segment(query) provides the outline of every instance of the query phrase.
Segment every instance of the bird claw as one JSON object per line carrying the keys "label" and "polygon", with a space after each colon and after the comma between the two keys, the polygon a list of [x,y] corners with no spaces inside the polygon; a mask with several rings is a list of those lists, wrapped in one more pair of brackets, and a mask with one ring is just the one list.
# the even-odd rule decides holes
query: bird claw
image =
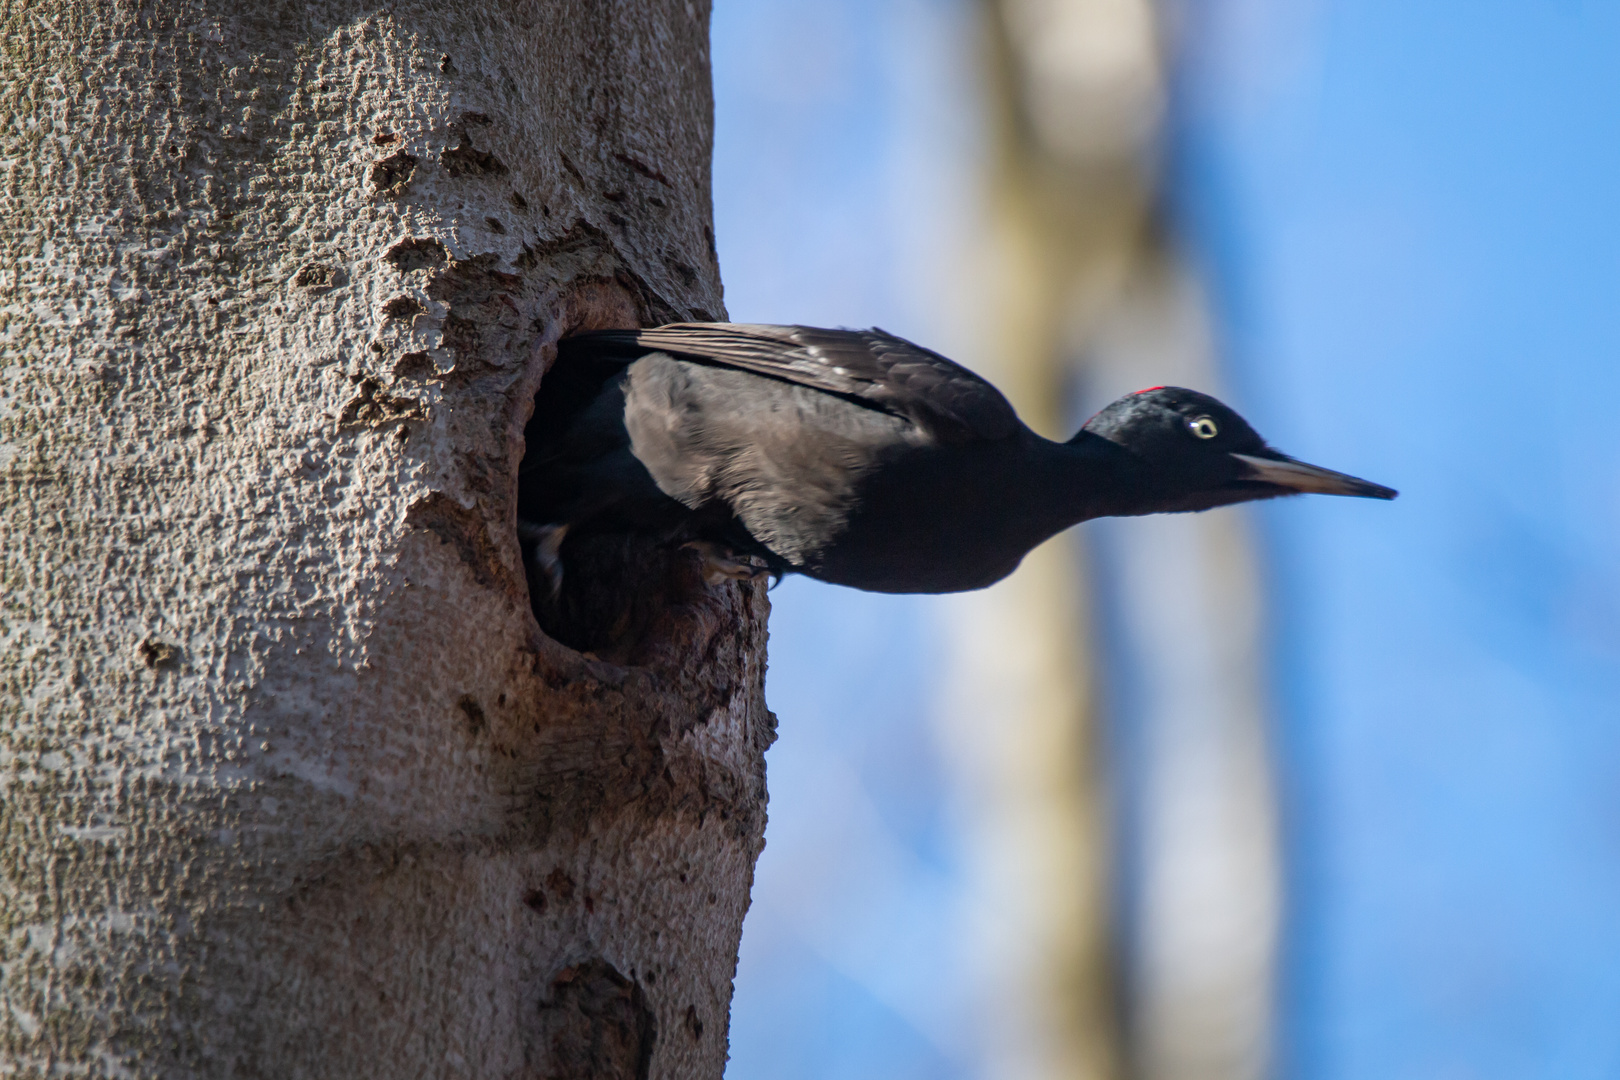
{"label": "bird claw", "polygon": [[762,558],[750,555],[738,555],[721,545],[707,541],[691,541],[681,546],[698,552],[702,563],[702,573],[705,583],[712,586],[728,580],[751,581],[757,580],[769,573],[769,566]]}
{"label": "bird claw", "polygon": [[533,545],[532,559],[547,581],[551,598],[556,599],[560,593],[563,577],[563,568],[560,558],[560,548],[569,528],[569,523],[542,525],[520,520],[517,524],[517,533],[522,542]]}

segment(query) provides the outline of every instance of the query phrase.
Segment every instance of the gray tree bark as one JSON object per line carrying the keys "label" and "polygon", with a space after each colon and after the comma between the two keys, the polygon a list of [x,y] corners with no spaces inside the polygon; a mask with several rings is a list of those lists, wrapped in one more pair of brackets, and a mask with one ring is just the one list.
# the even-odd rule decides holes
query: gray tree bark
{"label": "gray tree bark", "polygon": [[0,574],[0,1074],[166,1077],[720,1077],[739,932],[765,821],[764,755],[774,724],[761,696],[767,598],[749,584],[707,588],[684,556],[626,544],[619,568],[601,575],[592,653],[577,653],[541,631],[531,613],[512,512],[524,423],[558,337],[578,329],[724,317],[710,225],[707,0],[0,0]]}

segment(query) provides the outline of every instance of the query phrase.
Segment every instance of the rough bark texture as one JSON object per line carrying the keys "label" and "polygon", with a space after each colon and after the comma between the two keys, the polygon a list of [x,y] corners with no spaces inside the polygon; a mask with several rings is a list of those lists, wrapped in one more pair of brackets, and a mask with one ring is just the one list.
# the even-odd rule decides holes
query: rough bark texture
{"label": "rough bark texture", "polygon": [[761,697],[767,598],[746,584],[707,588],[684,556],[626,544],[625,574],[602,573],[604,603],[635,610],[597,656],[573,652],[540,633],[530,610],[511,509],[523,426],[558,337],[578,328],[724,317],[709,218],[710,102],[706,0],[466,0],[450,2],[0,0],[0,529],[0,1074],[179,1077],[720,1077],[739,930],[765,821],[763,756],[774,724]]}

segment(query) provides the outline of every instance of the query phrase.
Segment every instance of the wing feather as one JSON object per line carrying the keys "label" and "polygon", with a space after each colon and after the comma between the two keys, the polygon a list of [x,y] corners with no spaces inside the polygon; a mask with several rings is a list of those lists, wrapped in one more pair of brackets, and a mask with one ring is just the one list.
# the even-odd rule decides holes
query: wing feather
{"label": "wing feather", "polygon": [[999,440],[1014,434],[1020,423],[1004,396],[984,379],[949,359],[882,330],[834,330],[809,327],[719,323],[684,323],[634,331],[602,331],[573,338],[660,351],[698,361],[736,368],[839,395],[910,420],[945,441]]}

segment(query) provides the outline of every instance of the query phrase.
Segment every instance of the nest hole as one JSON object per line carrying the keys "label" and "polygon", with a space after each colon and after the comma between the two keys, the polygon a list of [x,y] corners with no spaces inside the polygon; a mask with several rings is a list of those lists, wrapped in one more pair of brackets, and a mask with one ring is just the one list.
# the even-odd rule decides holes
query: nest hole
{"label": "nest hole", "polygon": [[571,525],[557,551],[561,585],[555,585],[542,560],[535,528],[555,525],[547,508],[555,441],[616,373],[615,369],[572,363],[564,355],[543,378],[525,434],[525,454],[519,468],[517,500],[518,540],[523,556],[531,608],[542,632],[567,646],[617,663],[634,663],[653,652],[669,630],[669,612],[704,589],[697,557],[656,537],[587,523]]}
{"label": "nest hole", "polygon": [[647,651],[658,631],[668,622],[667,612],[688,597],[697,573],[683,564],[697,562],[688,552],[674,551],[650,537],[621,532],[591,531],[568,535],[560,552],[563,569],[561,586],[554,593],[549,579],[527,552],[525,562],[531,605],[540,628],[554,639],[574,649],[619,663],[636,663]]}

